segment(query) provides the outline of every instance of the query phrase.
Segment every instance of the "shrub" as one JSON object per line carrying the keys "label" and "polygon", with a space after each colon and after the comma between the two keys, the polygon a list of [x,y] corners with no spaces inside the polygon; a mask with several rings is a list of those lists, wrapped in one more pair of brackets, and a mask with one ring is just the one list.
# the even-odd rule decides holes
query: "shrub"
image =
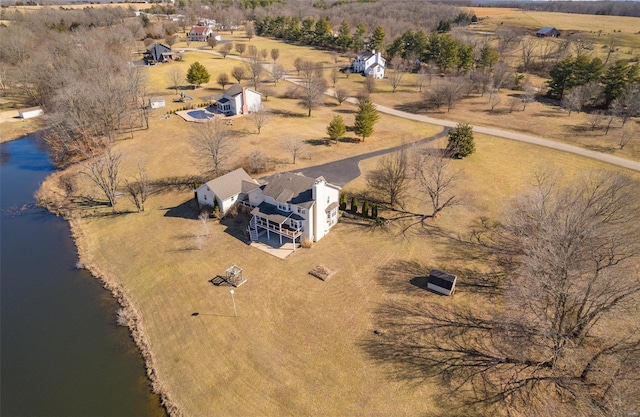
{"label": "shrub", "polygon": [[376,219],[378,218],[378,206],[374,204],[371,209],[371,218]]}
{"label": "shrub", "polygon": [[305,237],[300,239],[300,244],[302,248],[311,248],[313,243],[312,242],[312,241]]}
{"label": "shrub", "polygon": [[350,212],[353,214],[357,214],[358,210],[358,201],[356,197],[354,195],[351,199],[351,201]]}
{"label": "shrub", "polygon": [[362,205],[362,214],[364,218],[368,218],[369,216],[369,204],[367,200],[365,199]]}
{"label": "shrub", "polygon": [[340,196],[339,209],[343,211],[346,210],[347,204],[347,195],[343,193]]}

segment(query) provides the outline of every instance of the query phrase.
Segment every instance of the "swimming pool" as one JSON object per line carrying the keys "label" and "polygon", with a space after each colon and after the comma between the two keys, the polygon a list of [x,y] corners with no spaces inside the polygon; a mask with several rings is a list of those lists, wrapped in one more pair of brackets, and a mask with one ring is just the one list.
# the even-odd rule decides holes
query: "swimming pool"
{"label": "swimming pool", "polygon": [[187,115],[195,119],[200,119],[204,120],[205,119],[209,119],[214,117],[214,114],[204,110],[193,110],[188,112],[187,111]]}

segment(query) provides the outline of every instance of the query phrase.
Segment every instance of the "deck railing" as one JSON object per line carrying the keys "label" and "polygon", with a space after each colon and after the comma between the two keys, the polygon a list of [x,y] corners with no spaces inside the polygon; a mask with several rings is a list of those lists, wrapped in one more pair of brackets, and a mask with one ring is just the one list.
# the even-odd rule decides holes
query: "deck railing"
{"label": "deck railing", "polygon": [[283,225],[281,229],[279,225],[267,221],[267,220],[259,217],[255,217],[255,224],[259,227],[282,235],[294,239],[298,237],[302,234],[302,229],[294,229],[289,226]]}

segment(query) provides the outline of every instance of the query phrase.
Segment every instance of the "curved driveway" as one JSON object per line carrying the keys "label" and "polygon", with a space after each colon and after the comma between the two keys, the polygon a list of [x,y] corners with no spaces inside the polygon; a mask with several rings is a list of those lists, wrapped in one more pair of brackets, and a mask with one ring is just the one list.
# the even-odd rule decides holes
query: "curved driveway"
{"label": "curved driveway", "polygon": [[[554,141],[541,137],[499,129],[473,125],[472,126],[475,132],[545,147],[590,158],[639,172],[640,172],[640,162],[627,159],[586,149],[576,146]],[[379,112],[415,121],[437,125],[447,128],[455,127],[458,123],[447,120],[443,120],[421,115],[414,114],[397,110],[383,105],[375,104]],[[335,166],[331,167],[326,166],[344,161],[350,161],[355,158],[359,158],[356,162],[356,170],[357,168],[357,162],[368,157],[377,156],[387,152],[390,152],[398,148],[376,151],[371,154],[366,154],[356,157],[349,158],[329,164],[321,165],[326,168],[335,168]],[[288,76],[284,76],[285,80],[295,84],[299,83],[299,80],[294,77]],[[208,51],[191,48],[185,48],[185,50],[204,52],[219,55],[216,51]],[[327,90],[325,94],[334,97],[335,95],[334,90]],[[357,100],[351,96],[347,101],[351,103],[357,104]],[[229,55],[230,58],[246,61],[245,58]],[[271,65],[266,63],[265,68],[270,69]],[[310,170],[313,168],[308,168],[305,170]]]}
{"label": "curved driveway", "polygon": [[416,145],[421,145],[436,140],[445,136],[450,128],[445,127],[442,132],[435,135],[402,145],[371,152],[324,164],[290,171],[296,173],[301,173],[310,178],[315,178],[322,176],[329,182],[336,185],[343,186],[354,179],[360,176],[359,162],[363,160],[392,152],[401,149]]}

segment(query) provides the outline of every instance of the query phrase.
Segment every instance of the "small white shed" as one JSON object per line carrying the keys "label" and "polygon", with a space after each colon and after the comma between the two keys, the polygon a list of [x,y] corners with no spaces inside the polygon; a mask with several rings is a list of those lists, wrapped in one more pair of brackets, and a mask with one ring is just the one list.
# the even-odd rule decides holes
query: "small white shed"
{"label": "small white shed", "polygon": [[32,108],[28,108],[20,110],[19,111],[19,117],[23,119],[27,119],[37,117],[43,115],[44,113],[43,109],[39,107],[30,107]]}
{"label": "small white shed", "polygon": [[153,97],[149,99],[149,101],[151,109],[155,109],[163,107],[167,106],[166,105],[164,97]]}
{"label": "small white shed", "polygon": [[452,295],[455,290],[456,279],[456,275],[451,274],[441,270],[435,269],[431,269],[427,282],[427,288],[438,293],[445,295]]}

